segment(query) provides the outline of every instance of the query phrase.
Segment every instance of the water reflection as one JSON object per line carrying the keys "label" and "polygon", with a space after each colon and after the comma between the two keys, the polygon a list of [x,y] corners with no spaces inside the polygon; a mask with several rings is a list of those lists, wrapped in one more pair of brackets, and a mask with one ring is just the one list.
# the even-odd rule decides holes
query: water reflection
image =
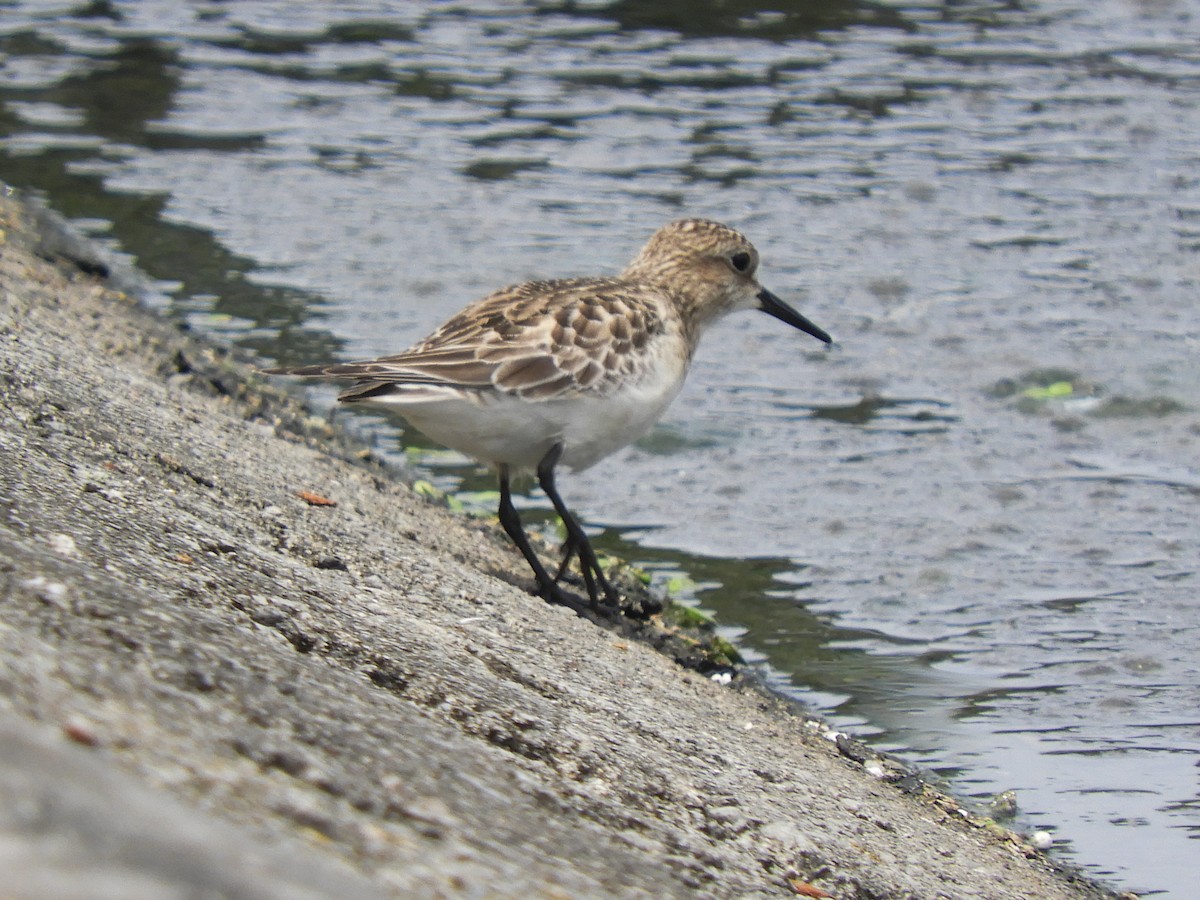
{"label": "water reflection", "polygon": [[946,431],[959,418],[948,412],[950,404],[944,401],[917,399],[893,399],[869,396],[849,405],[816,406],[811,408],[813,417],[841,423],[863,426],[876,426],[885,425],[890,430],[902,434],[910,434]]}
{"label": "water reflection", "polygon": [[[875,25],[912,31],[916,28],[897,8],[871,2],[840,0],[765,2],[761,0],[705,0],[698,2],[683,0],[649,3],[632,0],[619,0],[614,3],[588,10],[589,14],[613,19],[622,30],[655,29],[674,31],[685,37],[737,36],[783,41],[790,39],[815,37],[821,31],[859,25]],[[561,12],[571,12],[576,8],[571,2],[551,8]]]}

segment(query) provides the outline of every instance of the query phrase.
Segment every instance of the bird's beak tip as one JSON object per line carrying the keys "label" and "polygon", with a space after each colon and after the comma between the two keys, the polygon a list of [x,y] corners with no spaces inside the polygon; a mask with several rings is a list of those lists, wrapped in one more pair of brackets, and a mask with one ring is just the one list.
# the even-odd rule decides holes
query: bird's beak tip
{"label": "bird's beak tip", "polygon": [[833,345],[833,339],[828,333],[765,288],[762,288],[757,295],[762,311],[806,333],[828,345]]}

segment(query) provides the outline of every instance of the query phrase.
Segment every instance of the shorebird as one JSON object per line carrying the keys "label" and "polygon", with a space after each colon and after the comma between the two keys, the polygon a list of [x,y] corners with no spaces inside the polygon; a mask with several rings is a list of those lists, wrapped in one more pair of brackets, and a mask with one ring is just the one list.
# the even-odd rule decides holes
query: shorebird
{"label": "shorebird", "polygon": [[[736,310],[758,309],[828,344],[829,335],[756,281],[760,255],[744,235],[729,227],[703,219],[686,219],[659,228],[620,276],[533,281],[504,288],[466,307],[429,336],[401,353],[372,360],[264,370],[269,374],[354,380],[337,399],[388,405],[435,442],[464,453],[497,469],[500,489],[499,522],[533,570],[539,596],[582,613],[586,606],[560,584],[576,553],[592,610],[619,609],[620,597],[606,577],[587,536],[559,495],[554,478],[558,464],[580,471],[642,436],[654,425],[681,389],[701,335],[713,322]],[[563,522],[567,536],[557,574],[552,576],[531,546],[511,497],[511,478],[517,470],[531,470]]]}

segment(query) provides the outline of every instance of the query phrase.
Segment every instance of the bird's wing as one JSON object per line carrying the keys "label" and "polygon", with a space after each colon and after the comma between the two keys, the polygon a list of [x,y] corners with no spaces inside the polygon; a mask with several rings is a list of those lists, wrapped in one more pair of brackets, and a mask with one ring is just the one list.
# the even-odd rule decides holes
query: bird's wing
{"label": "bird's wing", "polygon": [[350,378],[357,381],[338,398],[347,401],[394,398],[415,402],[445,398],[447,390],[461,396],[481,396],[494,392],[516,395],[528,400],[545,400],[585,393],[602,395],[637,367],[640,355],[668,329],[658,306],[645,295],[645,289],[616,279],[572,279],[527,283],[504,289],[462,310],[422,342],[398,354],[373,360],[287,370],[287,374]]}

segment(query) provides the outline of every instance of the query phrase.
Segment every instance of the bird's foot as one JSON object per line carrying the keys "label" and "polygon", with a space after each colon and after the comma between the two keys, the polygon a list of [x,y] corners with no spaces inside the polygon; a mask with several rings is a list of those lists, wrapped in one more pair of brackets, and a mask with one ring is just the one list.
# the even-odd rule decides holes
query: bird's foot
{"label": "bird's foot", "polygon": [[581,573],[560,571],[554,580],[556,584],[567,583],[586,591],[594,611],[618,611],[623,607],[626,597],[616,589],[601,570],[597,568]]}
{"label": "bird's foot", "polygon": [[540,585],[537,592],[539,596],[547,602],[569,608],[578,615],[583,616],[592,609],[591,604],[555,583],[551,582]]}
{"label": "bird's foot", "polygon": [[[617,619],[623,612],[621,595],[606,582],[602,600],[599,591],[594,594],[590,592],[587,600],[567,589],[557,582],[549,582],[539,586],[538,593],[547,602],[567,607],[583,617],[587,611],[605,619]],[[568,577],[568,582],[576,582],[583,579],[576,577]]]}

